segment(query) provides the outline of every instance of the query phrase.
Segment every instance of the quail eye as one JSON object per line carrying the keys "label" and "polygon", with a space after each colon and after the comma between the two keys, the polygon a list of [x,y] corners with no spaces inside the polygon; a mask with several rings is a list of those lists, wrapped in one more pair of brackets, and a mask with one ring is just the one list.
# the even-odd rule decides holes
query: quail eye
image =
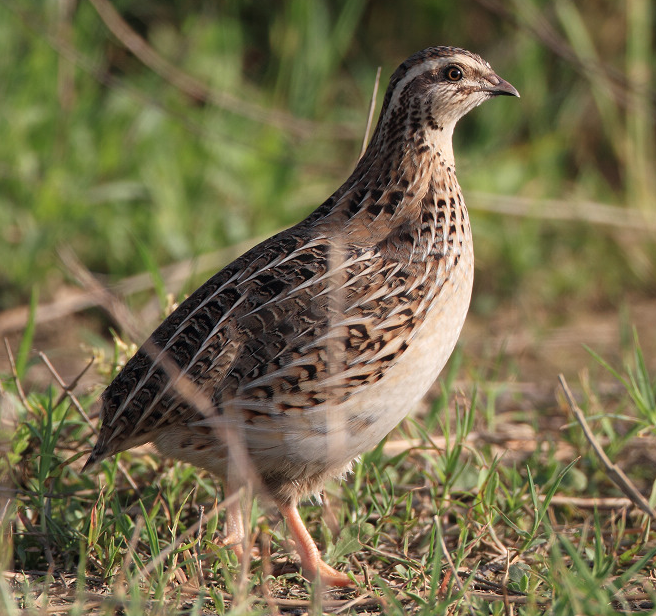
{"label": "quail eye", "polygon": [[456,82],[462,79],[463,75],[462,69],[457,66],[448,66],[445,70],[445,75],[446,79],[452,82]]}

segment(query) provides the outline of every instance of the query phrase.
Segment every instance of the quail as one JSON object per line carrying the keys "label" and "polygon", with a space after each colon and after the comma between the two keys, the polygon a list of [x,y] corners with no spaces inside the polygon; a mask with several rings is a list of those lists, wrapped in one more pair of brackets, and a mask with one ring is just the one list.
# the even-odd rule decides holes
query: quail
{"label": "quail", "polygon": [[[248,483],[275,501],[295,542],[305,577],[342,587],[353,584],[352,578],[326,564],[299,515],[298,504],[306,495],[318,494],[327,480],[344,476],[359,455],[372,448],[400,422],[427,391],[451,355],[466,317],[472,289],[474,261],[470,221],[454,167],[452,136],[456,122],[473,108],[496,95],[520,96],[512,85],[499,77],[482,57],[460,48],[430,47],[407,58],[392,75],[372,139],[350,177],[305,220],[257,245],[210,278],[171,313],[130,360],[102,394],[102,428],[86,466],[124,450],[151,442],[163,456],[178,459],[208,470],[222,480],[227,497]],[[244,530],[240,508],[234,501],[227,509],[228,538],[240,554]]]}

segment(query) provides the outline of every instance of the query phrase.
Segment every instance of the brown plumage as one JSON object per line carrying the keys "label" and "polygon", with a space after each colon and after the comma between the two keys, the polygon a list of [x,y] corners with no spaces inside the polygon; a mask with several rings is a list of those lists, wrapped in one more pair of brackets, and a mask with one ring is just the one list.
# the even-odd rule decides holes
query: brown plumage
{"label": "brown plumage", "polygon": [[[302,496],[319,491],[326,479],[343,475],[355,457],[376,445],[412,408],[439,374],[457,341],[469,305],[473,276],[473,252],[469,218],[455,172],[451,141],[456,120],[483,101],[500,94],[519,96],[513,86],[499,78],[482,58],[470,52],[452,47],[433,47],[412,55],[393,73],[371,143],[348,180],[306,220],[256,246],[211,278],[178,307],[159,327],[103,393],[102,430],[87,464],[149,441],[163,454],[207,469],[225,480],[227,494],[238,489],[242,482],[253,479],[279,506],[297,543],[305,575],[333,584],[348,585],[351,580],[323,563],[298,514],[297,505]],[[234,542],[244,537],[239,510],[231,506],[227,523]]]}

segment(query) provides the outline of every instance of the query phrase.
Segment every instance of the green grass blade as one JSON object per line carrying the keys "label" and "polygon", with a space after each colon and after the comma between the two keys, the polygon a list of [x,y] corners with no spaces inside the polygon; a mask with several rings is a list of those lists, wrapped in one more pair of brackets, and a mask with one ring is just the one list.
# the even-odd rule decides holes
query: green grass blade
{"label": "green grass blade", "polygon": [[28,319],[22,335],[21,342],[15,359],[17,376],[19,380],[24,378],[27,368],[30,354],[34,339],[36,324],[36,313],[38,305],[38,298],[39,296],[38,287],[34,286],[30,298]]}

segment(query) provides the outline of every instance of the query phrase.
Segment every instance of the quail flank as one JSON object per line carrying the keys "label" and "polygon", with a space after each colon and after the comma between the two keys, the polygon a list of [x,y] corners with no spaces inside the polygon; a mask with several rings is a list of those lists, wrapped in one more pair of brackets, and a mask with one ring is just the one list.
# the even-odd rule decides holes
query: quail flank
{"label": "quail flank", "polygon": [[[371,143],[346,182],[305,220],[255,246],[204,283],[159,326],[102,394],[102,429],[86,466],[129,448],[152,442],[161,454],[207,469],[222,480],[226,497],[237,492],[246,482],[273,499],[284,517],[299,554],[304,575],[328,585],[351,586],[353,579],[325,564],[298,512],[300,499],[319,492],[327,479],[345,476],[356,456],[373,447],[401,421],[431,386],[451,354],[463,325],[471,297],[474,259],[469,217],[455,173],[451,134],[457,121],[480,103],[498,95],[520,96],[513,86],[499,77],[482,57],[457,47],[430,47],[411,56],[393,72]],[[227,540],[241,555],[244,533],[240,507],[235,498],[227,509]]]}

